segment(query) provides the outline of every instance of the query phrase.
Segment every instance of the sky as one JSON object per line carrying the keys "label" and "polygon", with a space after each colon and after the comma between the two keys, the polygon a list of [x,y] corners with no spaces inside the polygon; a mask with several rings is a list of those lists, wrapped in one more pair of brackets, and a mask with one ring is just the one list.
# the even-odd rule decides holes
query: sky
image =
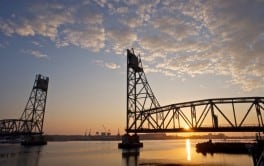
{"label": "sky", "polygon": [[0,0],[0,75],[1,79],[0,94],[0,119],[19,118],[24,109],[33,85],[35,74],[42,74],[50,78],[44,126],[45,134],[83,134],[91,129],[92,134],[98,131],[111,130],[112,134],[116,134],[118,129],[123,133],[125,126],[126,114],[126,48],[134,48],[136,54],[140,54],[149,83],[161,105],[171,104],[179,102],[222,97],[264,96],[264,0],[161,0],[130,0],[126,1],[116,0],[57,0],[36,1],[30,0],[20,1]]}

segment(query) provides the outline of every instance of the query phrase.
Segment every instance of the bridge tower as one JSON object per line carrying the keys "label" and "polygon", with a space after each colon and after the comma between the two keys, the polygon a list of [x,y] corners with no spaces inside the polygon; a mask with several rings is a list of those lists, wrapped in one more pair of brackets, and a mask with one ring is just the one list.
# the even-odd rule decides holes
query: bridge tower
{"label": "bridge tower", "polygon": [[[126,131],[127,133],[131,132],[132,129],[149,128],[159,128],[158,120],[162,118],[162,114],[156,114],[153,116],[148,116],[141,113],[147,110],[161,107],[153,92],[147,80],[140,57],[140,55],[136,56],[133,49],[131,50],[127,50],[127,118]],[[148,121],[147,126],[143,126],[145,121]]]}
{"label": "bridge tower", "polygon": [[43,133],[43,126],[46,104],[49,79],[49,78],[42,75],[38,74],[35,79],[31,93],[25,108],[20,118],[21,119],[8,119],[0,120],[0,136],[6,136],[11,138],[14,137],[23,137],[24,141],[22,141],[22,145],[32,145],[47,144],[42,135]]}
{"label": "bridge tower", "polygon": [[28,130],[32,134],[42,134],[43,132],[43,125],[45,112],[47,95],[49,78],[41,75],[36,75],[35,81],[27,103],[25,108],[21,116],[20,120],[28,122],[28,124],[27,128],[21,128],[24,130]]}
{"label": "bridge tower", "polygon": [[22,145],[38,145],[45,144],[47,143],[43,136],[42,137],[43,131],[43,125],[45,112],[48,88],[49,78],[41,75],[36,75],[35,81],[27,103],[25,108],[21,116],[20,120],[27,122],[28,122],[27,127],[22,127],[22,130],[29,130],[30,134],[25,136]]}
{"label": "bridge tower", "polygon": [[[139,138],[137,134],[136,130],[142,128],[160,128],[160,125],[158,124],[159,118],[163,117],[163,113],[147,115],[141,113],[147,110],[152,109],[160,107],[160,105],[153,92],[147,80],[143,67],[140,56],[135,54],[133,49],[127,49],[127,96],[126,128],[126,134],[122,138],[122,143],[118,147],[132,147],[143,146],[143,144],[139,142]],[[134,135],[130,136],[129,133],[132,133],[132,129],[134,131]],[[145,127],[144,124],[148,124]],[[143,123],[147,121],[148,123]]]}

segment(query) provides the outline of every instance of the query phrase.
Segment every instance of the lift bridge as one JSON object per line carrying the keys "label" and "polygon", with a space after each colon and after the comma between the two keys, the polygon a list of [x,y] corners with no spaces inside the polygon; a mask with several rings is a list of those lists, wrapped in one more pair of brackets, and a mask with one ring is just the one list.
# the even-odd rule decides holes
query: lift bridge
{"label": "lift bridge", "polygon": [[36,75],[35,81],[27,103],[25,108],[20,118],[21,119],[6,119],[0,120],[0,137],[3,137],[14,138],[22,136],[41,135],[43,134],[43,126],[45,111],[47,95],[49,78],[41,75]]}
{"label": "lift bridge", "polygon": [[246,97],[224,98],[217,98],[185,102],[162,106],[161,107],[149,84],[145,75],[140,55],[136,56],[133,49],[131,50],[127,50],[127,94],[126,133],[146,133],[163,132],[167,133],[172,132],[263,132],[264,130],[263,120],[264,102],[264,97]]}

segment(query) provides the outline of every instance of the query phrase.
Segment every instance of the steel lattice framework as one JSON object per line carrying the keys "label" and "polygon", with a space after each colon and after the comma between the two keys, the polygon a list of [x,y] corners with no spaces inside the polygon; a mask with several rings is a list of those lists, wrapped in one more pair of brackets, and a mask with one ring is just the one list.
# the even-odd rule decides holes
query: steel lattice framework
{"label": "steel lattice framework", "polygon": [[264,131],[263,117],[264,105],[264,97],[248,97],[226,98],[222,98],[210,99],[186,102],[173,104],[161,107],[153,93],[145,75],[140,57],[140,55],[136,56],[133,50],[127,50],[127,123],[126,130],[128,133],[132,132],[137,133],[160,132],[239,132],[243,131],[256,132]]}
{"label": "steel lattice framework", "polygon": [[8,119],[0,120],[0,136],[11,136],[28,135],[42,134],[43,132],[43,125],[45,112],[48,88],[49,78],[41,75],[36,75],[36,76],[32,90],[28,101],[20,119]]}

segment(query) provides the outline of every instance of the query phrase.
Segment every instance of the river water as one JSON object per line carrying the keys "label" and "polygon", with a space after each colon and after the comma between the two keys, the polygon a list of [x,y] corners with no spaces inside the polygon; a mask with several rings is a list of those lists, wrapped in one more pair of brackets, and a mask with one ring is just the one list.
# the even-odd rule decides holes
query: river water
{"label": "river water", "polygon": [[124,151],[117,148],[117,141],[76,141],[66,142],[48,142],[48,145],[40,147],[24,147],[17,144],[0,144],[0,166],[134,166],[138,165],[149,166],[159,165],[182,166],[198,166],[202,165],[209,166],[253,166],[253,161],[250,155],[214,154],[209,154],[205,155],[196,152],[195,144],[198,142],[203,142],[206,140],[194,140],[184,139],[182,140],[167,140],[143,141],[144,147],[137,151]]}

